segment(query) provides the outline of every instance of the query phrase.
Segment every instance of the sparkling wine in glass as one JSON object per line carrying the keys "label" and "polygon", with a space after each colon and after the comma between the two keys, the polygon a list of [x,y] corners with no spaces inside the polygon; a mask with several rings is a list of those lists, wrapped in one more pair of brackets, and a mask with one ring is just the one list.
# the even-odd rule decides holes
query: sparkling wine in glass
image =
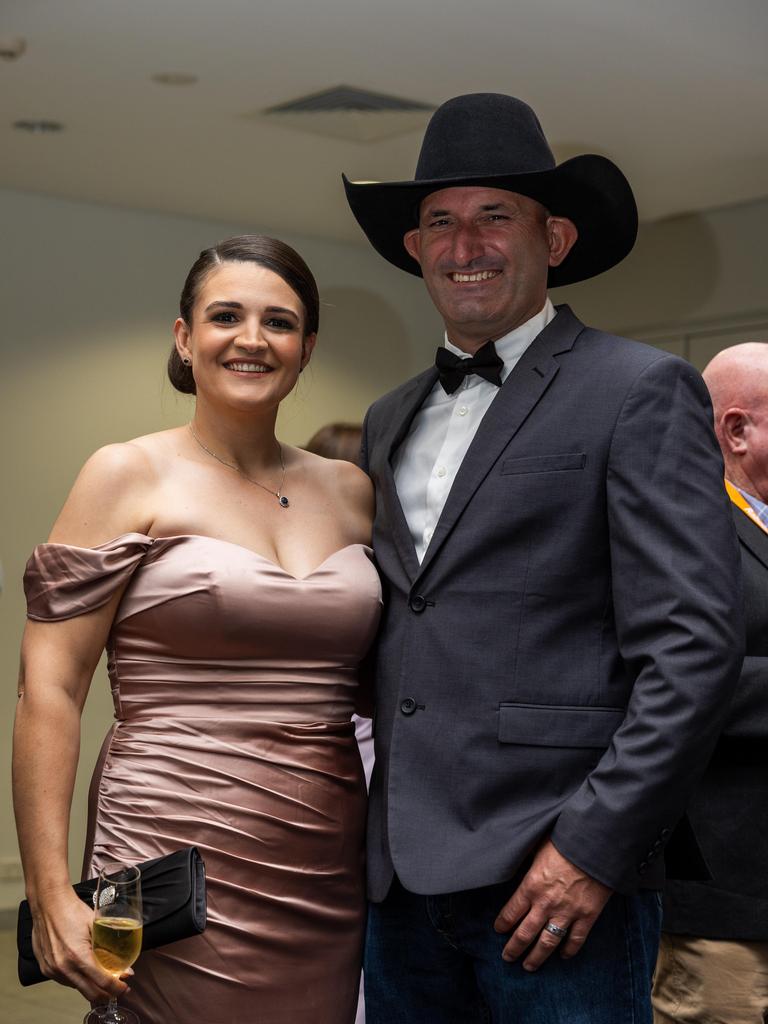
{"label": "sparkling wine in glass", "polygon": [[[132,965],[138,957],[141,949],[143,927],[140,870],[134,866],[118,865],[103,869],[100,873],[94,901],[95,915],[92,933],[92,945],[95,958],[103,968],[117,978]],[[84,1024],[141,1024],[138,1016],[131,1010],[118,1006],[116,998],[111,996],[108,1004],[95,1007],[84,1017]]]}

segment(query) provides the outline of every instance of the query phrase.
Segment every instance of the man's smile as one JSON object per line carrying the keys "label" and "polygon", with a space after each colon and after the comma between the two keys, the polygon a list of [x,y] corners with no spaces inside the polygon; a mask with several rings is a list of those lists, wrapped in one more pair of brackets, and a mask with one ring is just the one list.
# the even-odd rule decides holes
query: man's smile
{"label": "man's smile", "polygon": [[471,283],[484,281],[492,279],[503,273],[499,270],[481,270],[483,271],[461,272],[453,272],[448,274],[449,279],[456,283]]}

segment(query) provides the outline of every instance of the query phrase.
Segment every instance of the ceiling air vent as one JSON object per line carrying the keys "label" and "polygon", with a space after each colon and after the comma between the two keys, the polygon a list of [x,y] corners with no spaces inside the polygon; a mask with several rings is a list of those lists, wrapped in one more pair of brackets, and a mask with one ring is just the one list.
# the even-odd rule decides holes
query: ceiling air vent
{"label": "ceiling air vent", "polygon": [[435,106],[424,103],[343,85],[339,85],[289,102],[273,106],[254,116],[265,116],[271,121],[303,131],[325,136],[360,142],[376,141],[423,128]]}

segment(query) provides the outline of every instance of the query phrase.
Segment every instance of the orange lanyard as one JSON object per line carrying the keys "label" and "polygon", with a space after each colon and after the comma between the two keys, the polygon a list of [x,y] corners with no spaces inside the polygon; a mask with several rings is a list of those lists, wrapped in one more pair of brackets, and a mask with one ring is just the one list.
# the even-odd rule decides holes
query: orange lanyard
{"label": "orange lanyard", "polygon": [[731,501],[735,505],[743,512],[764,532],[768,533],[768,528],[761,520],[754,509],[744,497],[739,490],[726,479],[725,484],[726,489]]}

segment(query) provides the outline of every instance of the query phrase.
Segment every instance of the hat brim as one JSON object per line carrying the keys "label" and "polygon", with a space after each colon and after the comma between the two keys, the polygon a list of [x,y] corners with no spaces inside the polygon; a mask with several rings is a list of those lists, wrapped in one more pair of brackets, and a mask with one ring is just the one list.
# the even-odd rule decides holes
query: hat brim
{"label": "hat brim", "polygon": [[628,180],[613,162],[599,155],[586,154],[575,157],[552,169],[532,173],[392,182],[352,182],[342,175],[348,201],[355,217],[374,248],[389,262],[408,273],[421,276],[420,266],[404,249],[403,236],[418,225],[420,203],[429,195],[446,188],[475,186],[504,189],[524,195],[541,203],[551,214],[570,218],[578,229],[578,239],[562,264],[549,270],[548,285],[554,287],[575,283],[595,276],[618,264],[632,249],[637,235],[638,219],[636,203]]}

